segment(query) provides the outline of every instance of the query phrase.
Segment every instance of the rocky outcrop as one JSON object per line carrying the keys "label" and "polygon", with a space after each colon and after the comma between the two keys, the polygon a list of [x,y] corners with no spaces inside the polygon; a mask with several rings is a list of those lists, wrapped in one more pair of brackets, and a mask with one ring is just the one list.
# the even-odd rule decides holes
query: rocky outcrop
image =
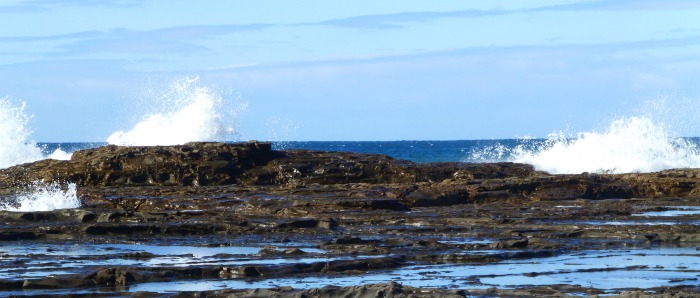
{"label": "rocky outcrop", "polygon": [[0,171],[0,183],[5,186],[39,180],[50,181],[56,180],[73,182],[81,186],[128,186],[132,185],[197,186],[227,185],[232,184],[255,185],[366,183],[408,183],[429,181],[487,179],[515,177],[528,177],[536,174],[531,166],[511,163],[479,164],[444,163],[425,165],[394,159],[381,155],[362,154],[300,150],[278,151],[272,150],[270,143],[249,142],[235,144],[213,143],[191,143],[179,146],[129,147],[108,146],[75,152],[70,161],[46,160],[17,166]]}
{"label": "rocky outcrop", "polygon": [[[494,179],[522,179],[540,174],[527,165],[507,163],[487,164],[442,163],[432,164],[417,164],[384,156],[338,152],[328,152],[301,150],[277,151],[271,149],[270,143],[249,142],[235,144],[213,143],[192,143],[179,146],[139,147],[108,146],[75,152],[69,161],[47,160],[17,166],[0,171],[0,193],[9,194],[12,189],[19,189],[35,181],[58,181],[75,183],[81,187],[205,186],[221,186],[230,185],[247,186],[264,185],[301,186],[313,184],[331,185],[353,183],[386,184],[399,184],[449,182],[467,182]],[[462,187],[453,194],[438,195],[435,201],[444,204],[462,203],[465,197],[474,196],[473,192]],[[368,209],[402,209],[404,205],[394,201],[379,200],[369,203]],[[420,191],[401,198],[408,202],[415,202],[419,205],[427,203],[416,197]],[[127,208],[138,209],[139,200],[122,200],[119,204]]]}
{"label": "rocky outcrop", "polygon": [[[24,291],[28,296],[58,289],[61,293],[106,291],[104,296],[255,297],[265,296],[288,297],[386,297],[513,296],[531,295],[574,296],[603,294],[611,291],[564,284],[537,287],[521,284],[511,290],[490,288],[493,284],[480,280],[493,278],[496,274],[473,274],[466,270],[448,286],[455,290],[411,288],[394,282],[341,287],[250,289],[233,289],[180,293],[128,293],[128,289],[145,283],[214,280],[230,282],[264,282],[274,286],[277,280],[311,280],[385,275],[397,280],[405,276],[399,271],[422,270],[423,266],[440,265],[420,274],[421,283],[441,279],[440,266],[485,266],[513,261],[537,264],[541,259],[566,255],[565,262],[598,250],[626,250],[667,246],[693,246],[700,242],[697,226],[700,214],[690,214],[671,219],[645,216],[644,212],[665,211],[700,205],[700,169],[679,169],[654,173],[611,175],[605,174],[551,175],[524,164],[414,163],[379,155],[299,150],[276,151],[267,143],[252,142],[235,144],[213,143],[192,143],[179,146],[143,147],[109,146],[76,152],[70,161],[45,160],[0,170],[0,200],[38,180],[76,183],[82,206],[74,209],[28,212],[0,211],[0,265],[8,268],[0,279],[0,295]],[[202,257],[188,251],[159,250],[167,245],[190,247],[192,251],[210,248],[253,248],[251,253],[225,249]],[[505,273],[516,280],[559,273],[545,269],[535,272]],[[607,269],[606,264],[599,268],[581,270],[612,270],[649,272],[645,266]],[[63,255],[60,250],[88,244],[97,251],[79,250]],[[30,253],[12,248],[44,244]],[[685,274],[686,267],[666,268],[665,275],[672,271]],[[696,282],[680,278],[674,282],[687,285]],[[678,293],[696,293],[698,288],[689,288]],[[141,245],[149,246],[152,251],[137,251]],[[459,289],[476,287],[488,290]]]}
{"label": "rocky outcrop", "polygon": [[[134,186],[215,186],[236,185],[241,186],[274,185],[284,186],[329,185],[353,183],[365,183],[377,185],[403,184],[408,187],[394,197],[411,206],[452,205],[477,201],[526,198],[532,200],[596,199],[675,196],[700,196],[700,170],[693,169],[672,170],[654,173],[612,175],[604,174],[552,175],[536,171],[530,165],[510,163],[474,164],[462,163],[439,163],[419,164],[379,155],[299,150],[277,151],[271,149],[270,143],[250,142],[233,144],[217,143],[191,143],[179,146],[139,147],[108,146],[75,152],[70,161],[45,160],[13,167],[0,171],[0,193],[5,193],[34,181],[58,181],[71,182],[81,186],[117,187]],[[367,208],[403,208],[395,203],[376,201]]]}
{"label": "rocky outcrop", "polygon": [[247,170],[267,163],[283,153],[271,150],[270,143],[250,142],[238,144],[208,143],[195,143],[178,146],[140,147],[130,147],[108,146],[75,152],[69,161],[47,160],[16,166],[3,171],[0,177],[5,178],[0,180],[5,186],[35,180],[72,182],[82,186],[116,186],[139,185],[173,185],[186,186],[236,184],[239,176]]}

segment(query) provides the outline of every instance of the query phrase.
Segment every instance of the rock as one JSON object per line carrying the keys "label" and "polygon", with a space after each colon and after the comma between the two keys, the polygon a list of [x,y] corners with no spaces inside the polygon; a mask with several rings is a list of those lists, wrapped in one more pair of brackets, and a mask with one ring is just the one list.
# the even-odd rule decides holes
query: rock
{"label": "rock", "polygon": [[378,244],[382,241],[374,240],[366,240],[359,237],[347,237],[343,238],[339,238],[335,239],[334,244],[341,245],[348,245],[367,244]]}
{"label": "rock", "polygon": [[330,218],[328,219],[320,220],[316,226],[323,229],[332,230],[336,229],[338,225],[335,219]]}
{"label": "rock", "polygon": [[32,232],[24,231],[15,232],[11,231],[0,231],[0,241],[7,241],[28,240],[33,240],[39,238],[37,237],[39,236]]}
{"label": "rock", "polygon": [[252,266],[242,266],[244,267],[233,268],[227,267],[223,267],[218,275],[223,278],[254,278],[259,277],[263,275],[261,271],[258,267]]}
{"label": "rock", "polygon": [[284,251],[285,256],[286,255],[302,255],[306,253],[302,250],[298,248],[289,248]]}
{"label": "rock", "polygon": [[[192,143],[180,146],[142,147],[109,146],[77,152],[71,161],[40,161],[0,170],[0,195],[11,195],[24,183],[42,178],[77,183],[81,209],[34,212],[0,211],[0,241],[0,261],[7,270],[0,279],[0,296],[22,289],[65,289],[69,296],[77,286],[93,294],[99,286],[106,296],[130,295],[127,287],[140,283],[162,281],[184,283],[220,278],[250,279],[275,285],[275,280],[314,279],[320,281],[354,276],[361,280],[367,272],[379,277],[392,270],[426,269],[422,278],[445,280],[438,267],[461,266],[488,266],[492,263],[518,259],[519,265],[562,254],[575,258],[597,250],[653,249],[679,243],[685,246],[700,242],[697,223],[700,214],[663,218],[674,225],[647,225],[642,222],[657,219],[638,215],[642,212],[672,210],[682,206],[699,206],[700,169],[671,170],[656,173],[552,175],[534,170],[532,166],[512,163],[474,164],[452,163],[419,164],[378,155],[302,150],[275,151],[266,143],[251,142],[235,144],[213,143]],[[448,286],[474,288],[467,290],[412,288],[394,282],[352,287],[284,288],[199,291],[175,294],[171,296],[231,297],[250,295],[289,297],[315,296],[393,296],[423,297],[459,295],[487,296],[616,294],[608,290],[561,285],[516,285],[511,289],[478,289],[484,276],[466,271]],[[178,246],[223,249],[220,253],[203,257],[185,248],[182,252],[147,253],[142,247]],[[67,255],[56,250],[85,244],[105,247],[95,254],[80,249]],[[520,280],[552,273],[528,270],[513,279]],[[16,247],[35,246],[37,250],[27,254]],[[58,270],[74,275],[42,276]],[[675,283],[692,284],[681,277],[669,279]],[[160,293],[132,293],[136,296],[156,296]],[[665,267],[668,272],[694,269]],[[35,261],[52,268],[35,268]],[[128,252],[114,246],[132,246]],[[26,282],[24,276],[39,276]],[[624,270],[647,270],[629,267]]]}
{"label": "rock", "polygon": [[450,206],[458,204],[465,204],[470,202],[471,193],[465,189],[455,191],[451,189],[449,191],[441,190],[438,192],[432,189],[418,189],[418,190],[410,192],[401,198],[409,207],[423,207],[446,206]]}
{"label": "rock", "polygon": [[407,211],[409,210],[408,206],[404,203],[396,199],[390,199],[376,198],[368,199],[352,198],[354,199],[345,200],[337,202],[338,207],[351,208],[359,208],[371,210],[384,210],[403,211]]}
{"label": "rock", "polygon": [[[472,202],[476,199],[502,199],[524,197],[534,200],[598,199],[670,196],[688,196],[700,189],[700,185],[695,177],[700,177],[700,170],[690,169],[665,171],[657,173],[613,175],[602,174],[552,175],[536,171],[529,165],[509,163],[478,164],[446,163],[416,164],[379,155],[302,150],[272,151],[270,143],[249,142],[232,144],[218,143],[191,143],[177,146],[131,147],[108,146],[76,152],[70,161],[45,160],[0,170],[0,188],[5,190],[37,180],[74,182],[80,186],[193,186],[238,185],[294,185],[360,183],[380,184],[395,183],[431,183],[430,187],[424,187],[405,194],[400,198],[410,206],[446,206]],[[127,211],[137,211],[145,201],[141,199],[123,198],[112,202]],[[402,206],[393,201],[377,201],[368,204],[369,209],[403,210]],[[94,193],[83,192],[87,203],[96,204]],[[26,219],[33,221],[52,214],[27,214]]]}
{"label": "rock", "polygon": [[390,257],[385,257],[381,258],[377,258],[360,260],[344,260],[330,261],[322,268],[321,272],[341,272],[352,271],[363,272],[375,269],[389,269],[398,267],[405,262],[402,259]]}
{"label": "rock", "polygon": [[82,186],[147,185],[186,185],[195,186],[229,184],[236,183],[239,176],[248,169],[263,164],[277,157],[278,152],[272,151],[270,143],[249,142],[236,144],[212,143],[193,143],[177,146],[126,147],[108,146],[75,152],[69,161],[45,160],[26,165],[12,167],[3,171],[8,179],[0,180],[0,185],[13,185],[40,180],[49,181],[69,181]]}
{"label": "rock", "polygon": [[129,285],[136,282],[142,281],[141,275],[135,272],[130,271],[128,268],[108,268],[99,271],[87,277],[86,279],[90,280],[99,286],[124,286]]}
{"label": "rock", "polygon": [[22,287],[24,289],[57,289],[72,288],[81,287],[85,285],[84,280],[76,279],[49,277],[37,279],[29,279],[24,281]]}
{"label": "rock", "polygon": [[17,290],[22,289],[25,282],[26,281],[20,280],[6,280],[2,279],[4,280],[0,280],[0,290]]}
{"label": "rock", "polygon": [[494,249],[506,249],[519,248],[523,248],[527,247],[529,242],[528,239],[516,239],[512,240],[505,240],[497,241],[490,246]]}
{"label": "rock", "polygon": [[315,219],[298,219],[296,220],[289,221],[287,222],[281,223],[276,227],[281,228],[310,228],[314,228],[318,226],[320,221]]}

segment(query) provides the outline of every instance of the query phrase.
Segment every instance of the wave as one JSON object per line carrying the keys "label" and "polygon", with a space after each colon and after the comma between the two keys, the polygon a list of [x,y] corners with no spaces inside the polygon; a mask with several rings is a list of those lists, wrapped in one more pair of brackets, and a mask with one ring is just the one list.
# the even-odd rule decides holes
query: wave
{"label": "wave", "polygon": [[233,105],[222,96],[222,92],[218,92],[211,87],[200,85],[198,77],[175,80],[168,88],[161,90],[151,90],[145,99],[145,103],[151,106],[145,110],[156,110],[147,114],[129,131],[116,131],[106,139],[109,144],[128,146],[176,145],[196,141],[222,141],[231,140],[235,135],[234,123],[239,112],[245,109],[246,104],[233,103]]}
{"label": "wave", "polygon": [[13,211],[50,211],[58,209],[64,209],[77,208],[81,206],[80,201],[77,196],[77,188],[75,183],[62,184],[55,182],[51,183],[35,182],[24,191],[17,195],[3,199],[4,202],[0,202],[0,210]]}
{"label": "wave", "polygon": [[31,116],[25,113],[25,103],[16,103],[8,97],[4,97],[0,99],[0,128],[0,169],[7,168],[16,165],[35,161],[48,158],[59,159],[70,159],[70,154],[56,151],[47,155],[43,154],[42,150],[31,138],[32,131],[27,127]]}
{"label": "wave", "polygon": [[700,147],[691,139],[672,136],[664,125],[655,122],[649,117],[637,116],[619,118],[611,122],[606,130],[601,132],[582,132],[571,138],[561,134],[550,135],[546,140],[519,140],[517,145],[510,145],[499,144],[475,150],[469,159],[481,161],[507,161],[531,164],[538,170],[556,174],[574,174],[586,172],[597,173],[619,173],[652,172],[675,168],[700,168]]}

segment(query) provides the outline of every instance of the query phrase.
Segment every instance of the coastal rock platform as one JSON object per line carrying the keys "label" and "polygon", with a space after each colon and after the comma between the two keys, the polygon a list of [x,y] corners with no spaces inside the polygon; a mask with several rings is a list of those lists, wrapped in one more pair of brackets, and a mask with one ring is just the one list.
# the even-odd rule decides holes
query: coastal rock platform
{"label": "coastal rock platform", "polygon": [[415,297],[616,295],[626,297],[683,297],[700,295],[700,169],[677,169],[652,173],[551,175],[521,163],[415,163],[379,155],[301,150],[272,150],[270,143],[254,142],[240,143],[192,143],[176,146],[136,147],[107,146],[75,152],[70,161],[44,160],[0,170],[0,197],[10,204],[13,197],[37,181],[76,184],[81,208],[22,212],[0,211],[0,296],[33,296],[252,297]]}

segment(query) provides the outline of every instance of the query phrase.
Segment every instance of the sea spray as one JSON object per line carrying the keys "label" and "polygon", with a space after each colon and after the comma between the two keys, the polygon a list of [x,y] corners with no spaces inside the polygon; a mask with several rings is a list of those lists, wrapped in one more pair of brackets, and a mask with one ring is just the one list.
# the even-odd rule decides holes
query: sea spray
{"label": "sea spray", "polygon": [[65,184],[56,182],[48,183],[40,181],[32,184],[18,194],[10,197],[3,198],[0,202],[0,210],[15,211],[49,211],[59,209],[79,208],[81,204],[77,196],[77,189],[76,184],[72,183]]}
{"label": "sea spray", "polygon": [[5,168],[19,164],[39,160],[44,158],[40,149],[35,142],[30,140],[31,131],[27,128],[30,117],[25,112],[25,103],[15,104],[9,97],[0,98],[0,168]]}
{"label": "sea spray", "polygon": [[561,135],[552,135],[538,146],[530,146],[523,144],[514,147],[510,153],[510,161],[532,164],[538,170],[559,174],[590,172],[601,173],[615,173],[650,172],[673,168],[691,168],[700,167],[700,151],[696,144],[687,139],[671,136],[664,127],[645,117],[625,117],[614,120],[604,132],[586,132],[580,133],[574,138],[567,138]]}
{"label": "sea spray", "polygon": [[176,80],[163,90],[149,90],[143,99],[149,107],[150,113],[146,113],[130,131],[118,131],[106,138],[109,144],[132,146],[175,145],[195,141],[227,141],[233,139],[236,133],[234,126],[238,113],[244,111],[247,105],[240,103],[238,98],[224,98],[223,93],[210,86],[203,86],[199,81],[199,77]]}
{"label": "sea spray", "polygon": [[70,160],[72,156],[72,153],[67,152],[61,149],[62,148],[57,148],[51,153],[46,156],[46,158],[50,159],[61,160]]}
{"label": "sea spray", "polygon": [[278,116],[270,117],[266,123],[268,134],[267,140],[272,142],[273,149],[278,150],[282,150],[289,149],[292,141],[296,136],[299,129],[301,125],[291,120],[287,119],[283,119]]}

